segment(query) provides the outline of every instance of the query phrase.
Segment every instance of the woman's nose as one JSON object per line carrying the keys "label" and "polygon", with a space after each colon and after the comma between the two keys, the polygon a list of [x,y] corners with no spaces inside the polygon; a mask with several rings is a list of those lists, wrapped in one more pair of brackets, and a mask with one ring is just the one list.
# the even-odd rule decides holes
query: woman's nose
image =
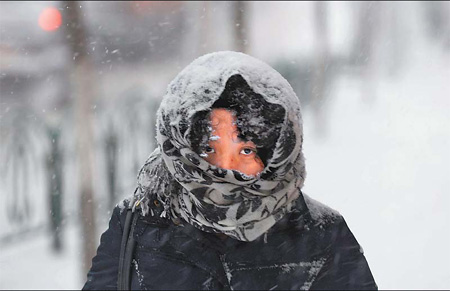
{"label": "woman's nose", "polygon": [[225,152],[226,153],[222,153],[218,158],[218,165],[220,168],[232,170],[237,170],[236,167],[236,158],[231,153]]}

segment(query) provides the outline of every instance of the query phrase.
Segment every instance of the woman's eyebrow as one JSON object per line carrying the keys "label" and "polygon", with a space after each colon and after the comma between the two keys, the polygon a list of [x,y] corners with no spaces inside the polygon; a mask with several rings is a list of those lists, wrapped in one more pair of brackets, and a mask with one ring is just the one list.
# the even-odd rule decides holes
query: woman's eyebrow
{"label": "woman's eyebrow", "polygon": [[252,141],[248,140],[244,140],[240,138],[239,137],[238,135],[238,139],[240,143],[244,143],[245,145],[250,146],[256,148],[256,146]]}

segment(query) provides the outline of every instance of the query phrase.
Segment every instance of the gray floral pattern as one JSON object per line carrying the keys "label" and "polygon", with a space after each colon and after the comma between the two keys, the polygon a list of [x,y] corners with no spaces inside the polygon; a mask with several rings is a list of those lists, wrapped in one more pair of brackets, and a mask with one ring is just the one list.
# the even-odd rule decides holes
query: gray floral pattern
{"label": "gray floral pattern", "polygon": [[[148,214],[148,204],[154,196],[163,203],[165,210],[162,215],[169,217],[181,217],[187,222],[204,231],[222,233],[242,241],[252,241],[261,236],[290,210],[303,185],[305,176],[305,168],[302,150],[302,122],[298,98],[287,81],[277,72],[266,64],[245,54],[234,52],[219,52],[206,55],[197,59],[184,69],[171,83],[158,111],[157,124],[157,135],[158,147],[149,157],[140,172],[138,178],[137,199],[142,202],[142,214]],[[253,90],[259,94],[269,102],[282,105],[286,113],[278,141],[272,155],[262,173],[257,176],[249,176],[237,171],[218,168],[208,163],[192,150],[188,136],[192,117],[195,113],[209,108],[219,97],[228,79],[235,74],[241,75]]]}

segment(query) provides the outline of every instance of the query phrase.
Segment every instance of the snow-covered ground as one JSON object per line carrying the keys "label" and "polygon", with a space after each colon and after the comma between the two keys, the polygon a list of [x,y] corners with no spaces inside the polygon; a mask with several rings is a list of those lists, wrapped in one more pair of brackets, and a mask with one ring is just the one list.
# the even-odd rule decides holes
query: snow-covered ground
{"label": "snow-covered ground", "polygon": [[2,248],[0,254],[0,289],[6,290],[17,289],[32,289],[36,290],[43,289],[81,289],[85,275],[81,275],[81,257],[79,239],[80,236],[78,228],[72,223],[63,234],[64,248],[63,252],[58,254],[51,251],[51,236],[45,233],[29,236],[18,242]]}

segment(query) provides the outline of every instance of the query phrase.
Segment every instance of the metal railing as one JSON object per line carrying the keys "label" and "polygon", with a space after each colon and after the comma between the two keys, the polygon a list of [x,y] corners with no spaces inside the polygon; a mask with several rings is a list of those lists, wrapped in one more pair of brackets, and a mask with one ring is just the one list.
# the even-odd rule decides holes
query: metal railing
{"label": "metal railing", "polygon": [[[78,223],[80,201],[77,189],[77,159],[75,147],[75,138],[73,134],[74,120],[70,114],[63,114],[65,118],[59,118],[56,126],[47,116],[35,113],[30,107],[13,106],[1,117],[0,138],[0,156],[1,160],[0,171],[0,196],[3,202],[0,207],[0,246],[10,245],[15,241],[25,236],[44,232],[52,236],[52,248],[57,251],[63,248],[61,234],[68,223]],[[132,194],[136,181],[137,172],[155,146],[155,118],[159,100],[141,97],[140,92],[130,91],[117,101],[97,108],[94,115],[94,133],[95,170],[94,187],[100,221],[109,219],[110,211],[120,200]]]}

